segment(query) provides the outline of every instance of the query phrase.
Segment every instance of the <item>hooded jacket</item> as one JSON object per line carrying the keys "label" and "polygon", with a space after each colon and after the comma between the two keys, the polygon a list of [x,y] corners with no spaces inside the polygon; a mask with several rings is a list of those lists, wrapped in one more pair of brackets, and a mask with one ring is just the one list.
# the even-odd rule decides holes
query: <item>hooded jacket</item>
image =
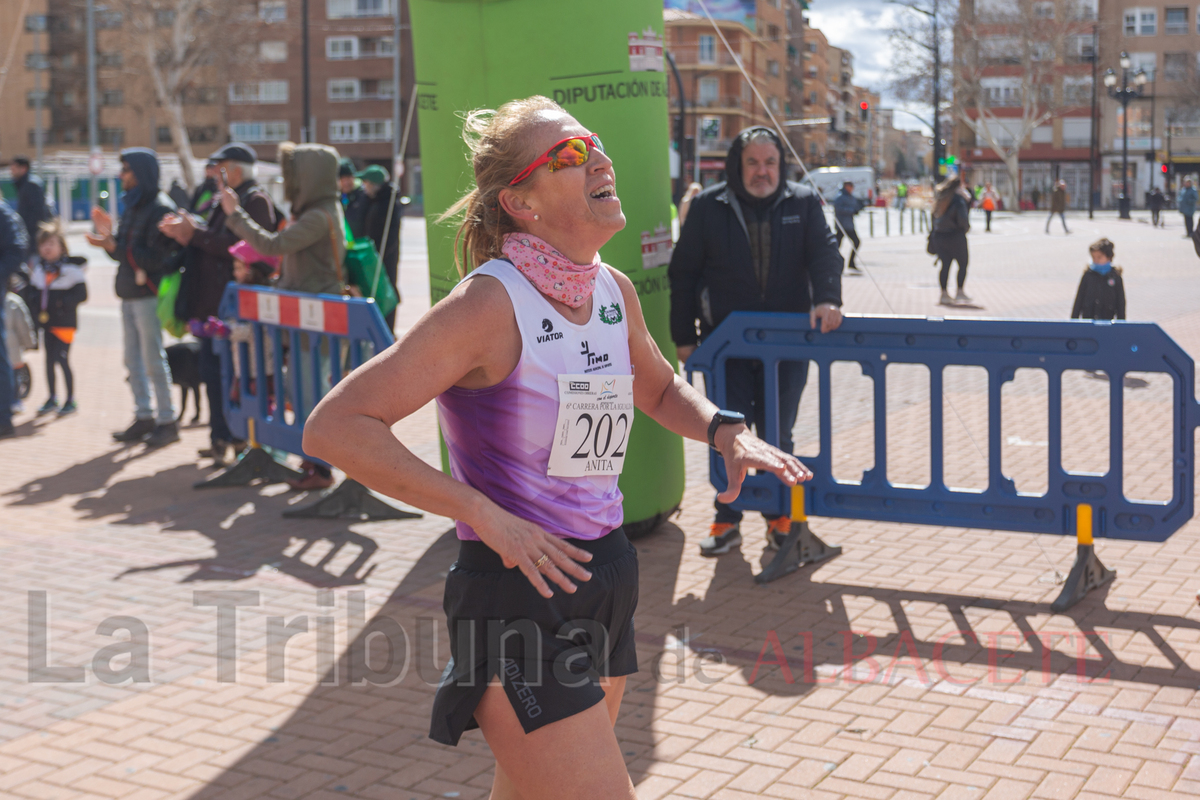
{"label": "hooded jacket", "polygon": [[283,175],[285,197],[291,204],[291,222],[281,231],[274,233],[265,230],[241,206],[228,218],[227,226],[262,254],[283,256],[278,288],[297,292],[341,294],[346,284],[342,266],[345,256],[345,244],[342,209],[337,181],[338,153],[327,145],[285,143],[279,149],[281,170]]}
{"label": "hooded jacket", "polygon": [[17,192],[17,210],[25,224],[28,236],[31,242],[36,241],[39,223],[51,219],[52,213],[47,206],[44,181],[39,177],[28,171],[23,177],[14,181]]}
{"label": "hooded jacket", "polygon": [[[365,218],[365,233],[374,243],[389,274],[395,276],[400,252],[399,234],[401,222],[400,218],[404,208],[398,200],[391,211],[390,225],[388,219],[388,212],[394,190],[393,184],[389,182],[380,186],[374,198],[369,198]],[[385,224],[388,226],[386,247],[383,240]]]}
{"label": "hooded jacket", "polygon": [[[110,255],[118,264],[115,282],[115,292],[120,299],[139,299],[156,295],[158,282],[164,275],[178,269],[183,249],[157,229],[157,225],[163,216],[176,210],[174,202],[165,194],[159,191],[160,170],[156,154],[147,148],[129,148],[120,153],[121,160],[127,164],[136,178],[137,186],[124,194],[125,208],[121,216],[115,236],[116,247]],[[137,285],[135,267],[145,271],[149,280],[143,285]]]}
{"label": "hooded jacket", "polygon": [[1090,268],[1085,269],[1078,288],[1071,315],[1072,319],[1080,318],[1101,320],[1126,319],[1126,301],[1121,267],[1114,266],[1107,274],[1102,274]]}
{"label": "hooded jacket", "polygon": [[[764,281],[757,274],[746,220],[750,198],[742,183],[741,158],[745,132],[733,141],[726,162],[727,181],[715,185],[695,196],[668,267],[671,297],[670,323],[673,342],[681,346],[697,344],[697,319],[702,340],[733,311],[807,312],[815,305],[828,303],[840,306],[842,259],[816,193],[812,189],[782,179],[774,195],[754,203],[754,214],[769,223],[769,255]],[[758,128],[769,132],[780,151],[780,169],[783,174],[785,161],[781,143],[770,129]]]}
{"label": "hooded jacket", "polygon": [[[197,319],[204,320],[211,316],[218,316],[219,308],[226,285],[233,280],[233,259],[228,250],[242,238],[228,228],[228,218],[218,201],[213,204],[207,223],[201,223],[194,232],[186,251],[185,269],[176,306],[176,316],[184,320]],[[278,226],[273,203],[261,186],[253,180],[247,178],[235,190],[240,200],[240,208],[265,231],[274,232]]]}

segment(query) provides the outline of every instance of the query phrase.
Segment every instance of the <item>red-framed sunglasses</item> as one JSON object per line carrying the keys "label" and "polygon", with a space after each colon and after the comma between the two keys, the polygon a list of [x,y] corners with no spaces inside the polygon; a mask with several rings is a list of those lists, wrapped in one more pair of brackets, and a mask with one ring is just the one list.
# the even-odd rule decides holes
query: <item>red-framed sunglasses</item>
{"label": "red-framed sunglasses", "polygon": [[570,137],[555,144],[541,156],[526,167],[510,182],[510,186],[515,185],[527,178],[540,166],[548,163],[551,173],[567,167],[581,166],[588,162],[591,149],[599,149],[603,154],[604,148],[597,134],[591,133],[582,136]]}

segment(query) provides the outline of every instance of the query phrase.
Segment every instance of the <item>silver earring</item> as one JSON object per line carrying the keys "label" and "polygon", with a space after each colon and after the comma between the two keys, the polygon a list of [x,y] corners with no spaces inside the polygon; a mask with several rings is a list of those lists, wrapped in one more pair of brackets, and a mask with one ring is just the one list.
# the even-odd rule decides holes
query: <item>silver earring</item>
{"label": "silver earring", "polygon": [[535,221],[540,221],[540,216],[536,214],[535,215],[534,217]]}

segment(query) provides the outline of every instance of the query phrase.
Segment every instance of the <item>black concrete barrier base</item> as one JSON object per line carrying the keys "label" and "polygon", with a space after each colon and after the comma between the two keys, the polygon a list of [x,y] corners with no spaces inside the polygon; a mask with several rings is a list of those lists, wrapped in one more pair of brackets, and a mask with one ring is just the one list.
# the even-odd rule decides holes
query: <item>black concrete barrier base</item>
{"label": "black concrete barrier base", "polygon": [[771,582],[795,571],[805,564],[819,562],[841,554],[843,547],[828,545],[812,532],[807,521],[793,521],[789,532],[772,561],[755,578],[756,583],[763,584]]}
{"label": "black concrete barrier base", "polygon": [[658,513],[647,519],[631,522],[623,522],[623,528],[627,538],[632,541],[648,535],[658,528],[665,521],[679,510],[678,505],[668,510]]}
{"label": "black concrete barrier base", "polygon": [[1058,613],[1065,611],[1083,599],[1089,591],[1112,581],[1116,575],[1116,571],[1106,568],[1095,554],[1094,545],[1078,544],[1077,549],[1077,557],[1059,596],[1051,605],[1051,611]]}
{"label": "black concrete barrier base", "polygon": [[194,488],[245,486],[259,480],[266,484],[279,483],[302,478],[304,474],[276,461],[261,447],[252,447],[236,464],[218,472],[206,479],[194,484]]}
{"label": "black concrete barrier base", "polygon": [[320,499],[304,507],[283,512],[282,517],[289,518],[345,519],[359,521],[395,520],[421,518],[422,514],[401,509],[382,499],[355,480],[346,478],[339,486],[323,495]]}

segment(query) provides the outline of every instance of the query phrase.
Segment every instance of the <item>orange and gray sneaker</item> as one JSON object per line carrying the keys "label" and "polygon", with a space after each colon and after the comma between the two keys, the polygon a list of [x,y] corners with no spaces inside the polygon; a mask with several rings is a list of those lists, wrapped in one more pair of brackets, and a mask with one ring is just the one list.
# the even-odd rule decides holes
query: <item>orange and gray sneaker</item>
{"label": "orange and gray sneaker", "polygon": [[710,529],[710,535],[700,543],[700,551],[703,556],[711,557],[724,554],[740,544],[742,540],[738,523],[729,523],[713,522]]}
{"label": "orange and gray sneaker", "polygon": [[767,546],[769,550],[779,550],[783,543],[787,535],[791,532],[792,522],[790,518],[785,516],[768,521],[767,534]]}

